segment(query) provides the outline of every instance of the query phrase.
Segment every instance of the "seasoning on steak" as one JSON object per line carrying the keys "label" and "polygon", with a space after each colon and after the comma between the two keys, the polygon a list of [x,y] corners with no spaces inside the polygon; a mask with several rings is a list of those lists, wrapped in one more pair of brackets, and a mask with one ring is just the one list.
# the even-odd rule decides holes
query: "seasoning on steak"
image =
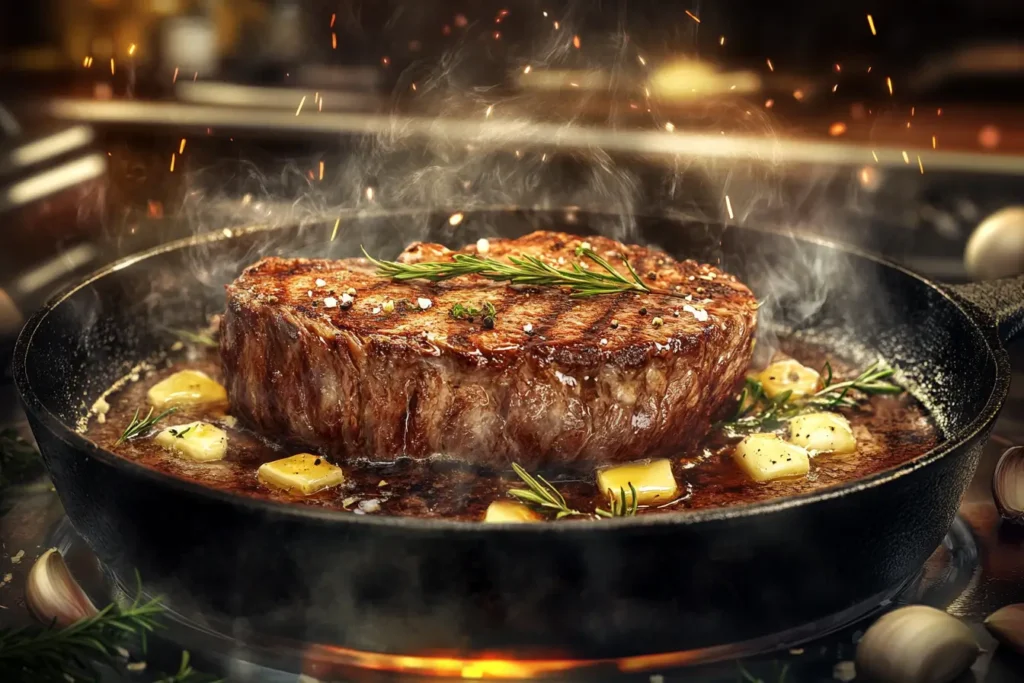
{"label": "seasoning on steak", "polygon": [[[403,455],[420,458],[440,453],[475,463],[502,466],[513,460],[529,468],[578,463],[610,463],[678,453],[695,446],[741,383],[750,361],[757,305],[748,287],[712,266],[672,259],[664,253],[599,237],[587,237],[593,249],[625,273],[618,255],[624,253],[647,283],[688,297],[627,293],[573,299],[564,287],[515,287],[472,275],[439,282],[383,280],[364,259],[333,260],[265,258],[244,271],[227,289],[227,309],[221,328],[221,355],[233,414],[261,432],[284,436],[338,459],[392,460]],[[524,252],[567,269],[584,238],[561,233],[536,232],[516,240],[490,239],[485,255],[499,259]],[[398,259],[405,262],[449,260],[454,253],[439,245],[415,243]],[[452,317],[449,310],[456,304],[480,309],[488,301],[498,311],[489,330],[481,318]],[[462,253],[478,253],[478,246],[468,246]]]}

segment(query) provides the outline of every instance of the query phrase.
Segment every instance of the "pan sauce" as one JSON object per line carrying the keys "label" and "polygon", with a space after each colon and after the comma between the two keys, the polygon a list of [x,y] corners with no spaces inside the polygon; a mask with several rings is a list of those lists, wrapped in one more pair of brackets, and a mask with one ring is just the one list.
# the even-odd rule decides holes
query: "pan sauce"
{"label": "pan sauce", "polygon": [[[183,369],[201,370],[219,381],[221,373],[216,350],[204,350],[196,360],[178,359],[148,373],[107,397],[110,407],[103,423],[92,418],[86,433],[94,442],[118,455],[166,473],[219,489],[258,498],[364,513],[471,520],[481,520],[487,507],[494,500],[505,499],[508,488],[522,488],[522,482],[511,472],[498,473],[469,466],[440,457],[424,461],[403,458],[391,464],[341,463],[346,478],[342,485],[305,498],[267,487],[257,480],[256,471],[260,464],[308,450],[272,441],[198,408],[184,407],[158,423],[157,430],[202,419],[228,432],[228,450],[224,461],[197,463],[158,446],[149,436],[115,444],[137,407],[147,411],[146,392],[153,384]],[[756,483],[743,474],[730,457],[733,444],[718,433],[709,434],[698,451],[671,459],[682,501],[660,508],[640,508],[638,515],[748,503],[804,493],[869,476],[920,455],[938,445],[939,433],[922,406],[909,395],[898,396],[874,396],[857,410],[845,411],[857,438],[857,452],[847,455],[821,454],[813,459],[807,477]],[[593,471],[553,473],[548,477],[565,497],[570,508],[587,511],[607,506],[607,500],[598,494]],[[818,349],[803,346],[784,349],[791,355],[811,366],[821,366],[826,356]],[[832,360],[838,378],[854,376],[853,367]]]}

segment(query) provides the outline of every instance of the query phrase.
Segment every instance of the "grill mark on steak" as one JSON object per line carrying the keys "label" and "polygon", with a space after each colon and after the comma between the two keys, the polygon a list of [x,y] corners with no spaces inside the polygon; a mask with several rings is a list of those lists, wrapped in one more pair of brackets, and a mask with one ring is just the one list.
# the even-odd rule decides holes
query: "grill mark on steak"
{"label": "grill mark on steak", "polygon": [[[360,458],[386,462],[402,454],[421,458],[439,452],[486,465],[515,460],[528,467],[577,462],[612,462],[671,454],[694,446],[741,381],[749,362],[756,317],[754,297],[747,288],[719,270],[690,261],[678,262],[659,252],[591,236],[592,248],[619,268],[615,254],[626,254],[647,283],[653,271],[655,286],[691,295],[693,307],[707,310],[706,323],[685,312],[674,318],[670,311],[689,302],[663,295],[626,293],[574,299],[567,288],[515,287],[471,275],[437,283],[390,281],[373,276],[363,258],[338,261],[268,258],[247,269],[228,289],[228,308],[222,324],[222,360],[229,396],[240,419],[259,430],[285,436],[338,459]],[[488,256],[499,259],[518,253],[530,253],[567,268],[581,239],[566,234],[537,232],[515,240],[493,239]],[[456,303],[478,307],[489,299],[499,311],[494,329],[450,317],[449,309]],[[414,245],[400,259],[451,259],[455,253],[437,245]],[[351,309],[326,308],[322,301],[329,295],[339,299],[349,286],[358,291]],[[394,313],[371,312],[389,299],[397,302]],[[420,297],[431,299],[432,307],[422,312],[413,303]],[[660,329],[651,324],[656,315],[666,320]],[[527,323],[534,325],[532,337],[522,331]],[[476,253],[473,244],[460,253]]]}

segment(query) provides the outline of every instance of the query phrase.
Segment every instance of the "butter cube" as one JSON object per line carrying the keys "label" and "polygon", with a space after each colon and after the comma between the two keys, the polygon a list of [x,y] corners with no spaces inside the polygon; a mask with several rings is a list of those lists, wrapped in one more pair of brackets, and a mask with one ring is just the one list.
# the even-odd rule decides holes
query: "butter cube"
{"label": "butter cube", "polygon": [[183,370],[168,377],[151,387],[147,395],[149,403],[157,408],[166,408],[174,406],[215,405],[226,407],[228,402],[226,391],[222,385],[204,373],[196,370]]}
{"label": "butter cube", "polygon": [[766,433],[750,434],[739,442],[733,452],[733,458],[742,470],[754,481],[763,482],[781,478],[805,476],[809,470],[809,455],[804,448],[787,442],[774,434]]}
{"label": "butter cube", "polygon": [[848,420],[840,414],[829,412],[820,412],[797,416],[791,419],[788,426],[790,442],[813,452],[844,454],[856,451],[857,446],[853,431]]}
{"label": "butter cube", "polygon": [[226,456],[228,439],[226,431],[208,423],[197,421],[191,423],[170,427],[159,432],[153,439],[160,445],[196,461],[205,462],[220,460]]}
{"label": "butter cube", "polygon": [[265,463],[258,468],[258,480],[270,487],[283,489],[296,494],[307,496],[344,483],[344,477],[342,469],[330,463],[323,457],[307,453],[301,453],[289,457]]}
{"label": "butter cube", "polygon": [[541,517],[527,506],[517,502],[509,500],[498,500],[491,503],[486,510],[484,521],[488,523],[526,523],[539,521]]}
{"label": "butter cube", "polygon": [[603,497],[610,493],[617,498],[624,490],[627,504],[632,504],[633,496],[630,487],[630,482],[637,492],[637,504],[648,505],[654,503],[667,503],[675,497],[678,487],[668,459],[660,459],[647,462],[632,463],[600,470],[597,473],[598,487]]}

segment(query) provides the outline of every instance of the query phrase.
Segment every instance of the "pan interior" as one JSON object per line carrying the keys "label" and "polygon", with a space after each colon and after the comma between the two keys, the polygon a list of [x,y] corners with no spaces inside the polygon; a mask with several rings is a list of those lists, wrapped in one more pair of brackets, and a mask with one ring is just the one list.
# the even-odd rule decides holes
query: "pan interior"
{"label": "pan interior", "polygon": [[769,347],[782,335],[806,339],[838,356],[863,365],[882,355],[900,370],[900,380],[928,407],[947,441],[964,437],[989,403],[997,376],[997,361],[988,336],[938,289],[907,273],[865,257],[802,238],[749,229],[685,223],[661,218],[638,218],[629,235],[623,235],[620,216],[525,212],[495,212],[468,215],[454,231],[445,216],[414,214],[367,216],[346,220],[346,230],[331,242],[331,226],[240,231],[235,235],[162,250],[113,269],[69,293],[40,317],[23,357],[30,393],[44,408],[70,427],[80,423],[95,399],[115,381],[174,341],[173,329],[194,329],[223,309],[223,287],[246,265],[264,255],[343,257],[357,255],[362,244],[372,253],[391,256],[407,243],[411,232],[423,239],[458,246],[486,236],[516,237],[537,229],[561,230],[581,234],[603,233],[633,241],[654,243],[675,256],[717,263],[747,282],[763,302],[759,344]]}

